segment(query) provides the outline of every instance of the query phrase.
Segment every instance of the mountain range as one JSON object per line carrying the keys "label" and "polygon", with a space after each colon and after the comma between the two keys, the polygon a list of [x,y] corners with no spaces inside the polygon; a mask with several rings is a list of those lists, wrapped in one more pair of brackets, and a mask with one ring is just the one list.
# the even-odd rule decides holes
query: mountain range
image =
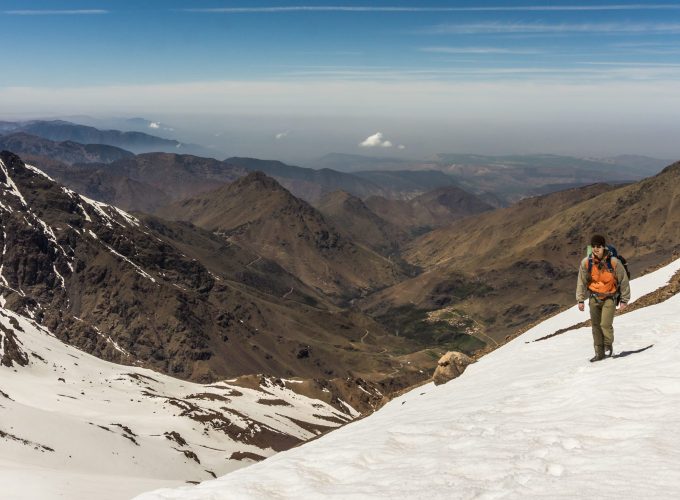
{"label": "mountain range", "polygon": [[[175,224],[156,219],[140,220],[112,206],[91,200],[63,187],[11,154],[3,151],[0,175],[0,219],[4,228],[2,245],[4,249],[0,266],[4,305],[14,311],[37,319],[62,340],[104,359],[128,364],[136,363],[191,380],[206,381],[248,373],[333,379],[362,374],[378,380],[402,365],[394,351],[413,352],[407,341],[387,334],[381,325],[357,311],[340,309],[324,296],[272,260],[236,243],[190,225]],[[312,234],[313,242],[334,255],[332,232],[328,237]],[[415,365],[396,372],[417,378],[419,369]],[[292,212],[291,221],[300,215]],[[344,248],[354,248],[349,241]]]}
{"label": "mountain range", "polygon": [[[0,136],[9,146],[24,151],[23,158],[7,151],[0,152],[0,246],[0,369],[16,370],[11,384],[0,385],[0,406],[12,409],[13,421],[44,418],[37,398],[15,404],[25,379],[43,380],[51,407],[73,432],[107,432],[106,449],[151,468],[150,457],[156,449],[179,475],[202,479],[244,458],[256,460],[375,410],[401,390],[427,379],[442,352],[453,349],[480,358],[547,316],[552,316],[574,302],[575,270],[592,232],[602,232],[629,261],[634,277],[656,268],[680,255],[680,213],[677,208],[680,162],[638,182],[596,183],[523,199],[500,210],[439,171],[366,172],[369,178],[245,158],[215,159],[172,153],[133,154],[116,148],[37,138],[24,132]],[[122,394],[163,419],[195,415],[202,424],[191,432],[228,435],[234,459],[223,466],[185,426],[138,430],[143,419],[125,417]],[[54,458],[48,435],[33,434],[19,425],[0,429],[0,438],[25,453],[28,448]],[[89,421],[68,417],[68,407],[84,403],[98,407],[99,417]],[[122,412],[104,423],[105,406],[115,399]],[[120,447],[119,440],[143,443],[138,456]],[[238,407],[240,387],[249,388],[248,413]],[[166,376],[203,384],[191,392]],[[290,406],[292,413],[271,413],[266,406]],[[158,401],[181,410],[170,414]],[[306,192],[313,204],[290,191]],[[128,463],[118,468],[124,475],[131,472]],[[539,178],[551,177],[534,165]],[[81,379],[73,386],[68,372]],[[92,380],[95,371],[110,374]],[[323,414],[334,424],[323,427]],[[217,413],[237,416],[218,420]],[[90,396],[90,381],[99,397]],[[339,185],[364,194],[338,190]]]}
{"label": "mountain range", "polygon": [[274,180],[260,172],[256,172],[212,192],[176,203],[159,212],[161,216],[188,221],[249,249],[258,255],[276,262],[304,283],[330,297],[336,297],[340,300],[350,300],[397,282],[404,278],[404,272],[396,265],[381,255],[365,247],[356,244],[327,222],[321,213],[309,204],[295,197]]}
{"label": "mountain range", "polygon": [[192,154],[200,154],[208,156],[212,154],[211,150],[195,144],[185,144],[173,139],[166,139],[138,131],[102,130],[93,127],[62,120],[35,120],[23,122],[0,122],[0,133],[6,134],[11,133],[24,133],[55,141],[70,141],[85,144],[101,144],[121,148],[136,153],[141,153],[154,151],[173,152]]}
{"label": "mountain range", "polygon": [[628,259],[634,277],[662,263],[680,251],[680,209],[674,201],[680,194],[680,163],[674,163],[655,176],[633,184],[618,186],[597,184],[524,200],[508,208],[487,212],[429,232],[407,244],[402,254],[406,262],[424,269],[423,274],[372,295],[361,303],[362,309],[377,317],[386,317],[396,322],[405,316],[421,311],[445,321],[460,318],[473,325],[477,335],[491,343],[499,342],[543,316],[557,312],[574,300],[575,270],[592,233],[602,233]]}

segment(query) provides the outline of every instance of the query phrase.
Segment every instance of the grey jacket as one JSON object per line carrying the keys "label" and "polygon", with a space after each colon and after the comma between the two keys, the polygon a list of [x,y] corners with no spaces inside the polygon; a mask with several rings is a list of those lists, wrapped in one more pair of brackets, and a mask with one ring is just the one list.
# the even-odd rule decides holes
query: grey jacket
{"label": "grey jacket", "polygon": [[[630,301],[630,286],[628,276],[622,263],[615,257],[611,257],[611,262],[615,272],[620,294],[620,302],[627,303]],[[588,258],[586,257],[580,262],[576,291],[576,298],[577,302],[584,302],[590,295],[588,288],[589,281],[588,270]]]}

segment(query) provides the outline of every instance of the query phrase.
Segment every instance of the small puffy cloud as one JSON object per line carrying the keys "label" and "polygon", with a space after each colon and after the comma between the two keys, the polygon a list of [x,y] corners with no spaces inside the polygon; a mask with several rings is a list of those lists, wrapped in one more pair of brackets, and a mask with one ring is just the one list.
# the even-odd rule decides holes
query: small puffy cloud
{"label": "small puffy cloud", "polygon": [[389,148],[393,146],[392,142],[386,139],[381,132],[377,132],[377,133],[368,137],[362,142],[358,146],[369,148],[372,147],[378,147]]}
{"label": "small puffy cloud", "polygon": [[401,144],[396,147],[400,150],[404,150],[405,148],[406,147],[402,144]]}
{"label": "small puffy cloud", "polygon": [[160,127],[160,123],[158,122],[150,122],[149,124],[149,128],[154,129],[159,129]]}
{"label": "small puffy cloud", "polygon": [[284,131],[286,132],[281,132],[276,134],[275,137],[276,140],[280,140],[283,139],[289,135],[289,131]]}

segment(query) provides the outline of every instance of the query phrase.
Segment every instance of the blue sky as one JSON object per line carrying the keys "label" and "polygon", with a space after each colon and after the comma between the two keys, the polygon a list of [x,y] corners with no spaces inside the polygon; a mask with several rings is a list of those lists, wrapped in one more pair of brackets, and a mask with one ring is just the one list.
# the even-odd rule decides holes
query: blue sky
{"label": "blue sky", "polygon": [[[448,124],[456,131],[464,124],[503,135],[501,126],[540,131],[552,120],[575,127],[580,117],[593,125],[593,133],[613,126],[655,123],[672,126],[678,114],[680,67],[680,3],[605,1],[451,1],[409,2],[401,0],[373,2],[339,1],[189,1],[167,0],[127,1],[23,1],[0,0],[0,43],[4,69],[0,75],[0,106],[8,115],[93,114],[141,114],[174,120],[186,114],[213,116],[274,117],[281,134],[314,117],[341,117],[351,129],[363,120],[367,129],[351,131],[363,140],[379,130],[395,144],[408,141],[393,136],[406,133],[409,120],[439,131]],[[574,130],[574,148],[596,150],[583,145],[583,129]],[[421,150],[432,147],[432,134],[420,138]],[[641,140],[640,151],[651,152],[656,146]],[[484,145],[480,137],[455,147]],[[611,141],[612,151],[629,140]],[[539,140],[535,148],[556,146]]]}

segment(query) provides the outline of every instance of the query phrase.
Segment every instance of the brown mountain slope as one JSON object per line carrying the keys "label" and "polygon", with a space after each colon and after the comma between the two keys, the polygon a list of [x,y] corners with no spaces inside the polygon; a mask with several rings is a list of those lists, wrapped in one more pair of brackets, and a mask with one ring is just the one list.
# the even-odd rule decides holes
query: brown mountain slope
{"label": "brown mountain slope", "polygon": [[407,348],[407,342],[386,334],[382,327],[363,314],[331,306],[312,290],[305,288],[278,266],[196,228],[167,225],[160,221],[147,224],[115,208],[79,196],[25,165],[17,156],[4,152],[0,153],[0,222],[2,226],[0,268],[0,302],[7,308],[29,315],[48,327],[63,340],[99,357],[119,362],[141,364],[176,376],[198,380],[211,380],[251,373],[328,378],[353,375],[385,376],[401,366],[391,353]]}
{"label": "brown mountain slope", "polygon": [[150,153],[129,157],[108,163],[95,162],[70,164],[51,157],[29,154],[21,156],[57,180],[75,191],[102,202],[113,204],[123,209],[153,213],[160,207],[188,196],[212,190],[245,174],[244,170],[213,159],[166,153]]}
{"label": "brown mountain slope", "polygon": [[361,199],[343,191],[336,191],[325,196],[320,200],[317,206],[320,212],[337,227],[339,227],[353,239],[383,254],[393,254],[408,238],[407,233],[373,213]]}
{"label": "brown mountain slope", "polygon": [[153,213],[159,208],[173,201],[164,191],[143,182],[124,176],[117,175],[105,168],[92,169],[59,164],[55,162],[47,162],[41,158],[26,156],[26,161],[38,167],[69,188],[90,198],[131,211],[139,211],[147,213]]}
{"label": "brown mountain slope", "polygon": [[229,241],[233,241],[265,258],[275,261],[306,284],[326,294],[342,300],[350,299],[397,282],[404,278],[404,274],[397,266],[375,252],[356,244],[331,226],[318,211],[305,202],[294,197],[274,180],[264,174],[256,172],[212,192],[174,204],[160,212],[165,218],[189,221],[207,230],[221,234]]}
{"label": "brown mountain slope", "polygon": [[562,191],[543,196],[525,199],[508,208],[492,211],[458,221],[454,224],[437,229],[412,242],[405,252],[405,257],[411,262],[428,267],[441,264],[453,259],[464,264],[497,263],[506,256],[513,260],[519,249],[533,251],[545,228],[553,228],[553,217],[558,217],[576,205],[607,192],[612,191],[614,187],[603,184],[595,184],[590,186]]}
{"label": "brown mountain slope", "polygon": [[476,196],[466,192],[455,186],[446,186],[423,194],[407,201],[403,200],[391,200],[375,196],[368,198],[365,203],[374,213],[398,227],[409,230],[415,234],[425,232],[433,228],[448,224],[460,218],[484,212],[494,208]]}
{"label": "brown mountain slope", "polygon": [[512,207],[464,219],[450,226],[436,230],[411,243],[405,253],[407,261],[428,269],[422,275],[370,297],[362,306],[375,314],[390,317],[400,308],[413,302],[412,307],[432,311],[437,315],[460,314],[476,323],[479,336],[490,342],[497,341],[539,317],[573,303],[577,266],[592,232],[602,232],[630,260],[633,274],[669,256],[680,247],[680,164],[675,164],[656,176],[620,188],[596,185],[525,200]]}
{"label": "brown mountain slope", "polygon": [[167,153],[144,153],[131,158],[114,162],[106,166],[107,171],[118,176],[125,177],[147,184],[166,193],[172,200],[178,200],[215,189],[225,183],[233,181],[246,173],[245,169],[210,158],[205,158],[196,156]]}

